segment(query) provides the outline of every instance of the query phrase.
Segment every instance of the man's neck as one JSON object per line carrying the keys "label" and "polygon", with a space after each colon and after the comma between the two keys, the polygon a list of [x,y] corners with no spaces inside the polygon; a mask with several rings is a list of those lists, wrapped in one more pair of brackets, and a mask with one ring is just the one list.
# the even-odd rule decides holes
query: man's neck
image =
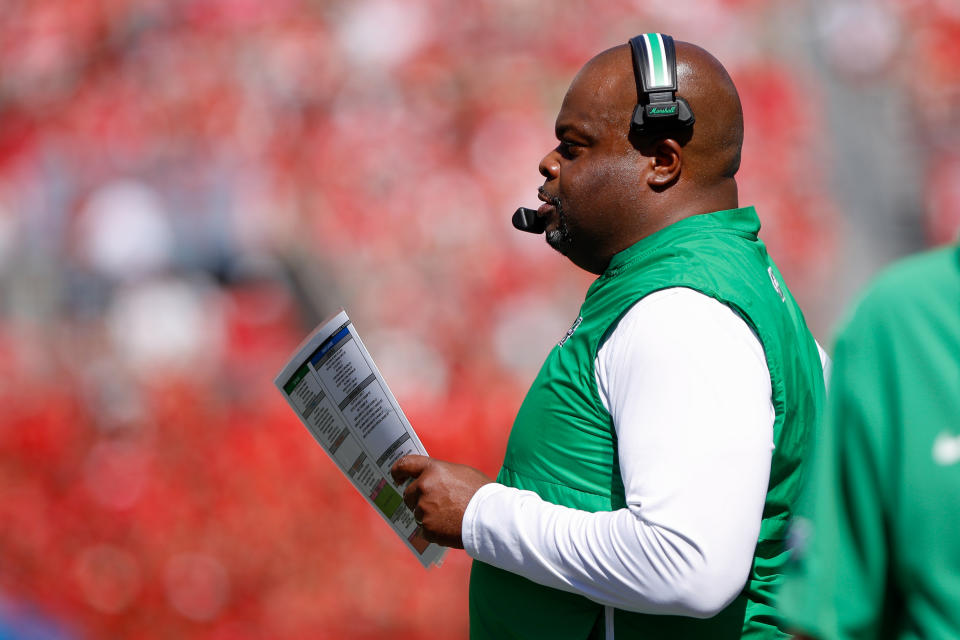
{"label": "man's neck", "polygon": [[737,183],[732,177],[718,182],[710,186],[687,184],[685,190],[677,193],[666,203],[658,228],[647,233],[647,235],[691,216],[731,209],[739,208]]}

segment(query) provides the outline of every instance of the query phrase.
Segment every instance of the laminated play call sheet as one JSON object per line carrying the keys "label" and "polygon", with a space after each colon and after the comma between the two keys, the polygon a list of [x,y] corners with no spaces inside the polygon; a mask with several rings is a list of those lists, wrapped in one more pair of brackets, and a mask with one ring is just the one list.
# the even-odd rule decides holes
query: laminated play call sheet
{"label": "laminated play call sheet", "polygon": [[425,567],[442,562],[446,549],[424,539],[411,511],[402,501],[402,488],[393,482],[389,471],[395,461],[408,454],[428,454],[363,344],[346,312],[342,311],[321,325],[308,336],[274,381],[276,385],[305,426],[334,462],[374,509],[381,515]]}

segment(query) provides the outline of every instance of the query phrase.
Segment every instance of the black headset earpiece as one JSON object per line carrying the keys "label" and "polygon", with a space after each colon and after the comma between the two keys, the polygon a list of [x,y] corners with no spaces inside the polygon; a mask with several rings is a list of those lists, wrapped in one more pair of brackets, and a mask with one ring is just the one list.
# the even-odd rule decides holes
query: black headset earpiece
{"label": "black headset earpiece", "polygon": [[669,35],[657,33],[647,33],[630,38],[634,70],[638,91],[638,103],[634,111],[630,131],[639,134],[655,133],[677,126],[684,127],[692,125],[696,119],[686,100],[676,96],[677,87],[676,56],[673,38]]}

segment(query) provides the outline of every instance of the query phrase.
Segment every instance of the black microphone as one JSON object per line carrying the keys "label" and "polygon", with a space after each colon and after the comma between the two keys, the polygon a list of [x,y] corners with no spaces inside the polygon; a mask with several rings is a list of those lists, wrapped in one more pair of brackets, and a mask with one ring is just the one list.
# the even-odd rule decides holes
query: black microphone
{"label": "black microphone", "polygon": [[546,226],[546,219],[537,216],[537,210],[524,207],[519,207],[513,215],[512,220],[512,224],[516,229],[536,234],[544,233]]}

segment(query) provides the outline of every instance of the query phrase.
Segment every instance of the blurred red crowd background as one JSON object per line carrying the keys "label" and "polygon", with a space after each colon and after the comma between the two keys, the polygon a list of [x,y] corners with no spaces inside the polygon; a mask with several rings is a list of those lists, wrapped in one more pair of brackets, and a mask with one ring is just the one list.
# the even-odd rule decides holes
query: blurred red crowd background
{"label": "blurred red crowd background", "polygon": [[909,100],[911,140],[930,162],[924,177],[926,243],[952,239],[960,211],[960,158],[954,150],[960,101],[960,15],[952,3],[921,0],[839,4],[827,14],[810,4],[748,0],[677,1],[654,10],[644,2],[373,0],[360,1],[256,0],[6,0],[0,30],[0,638],[465,638],[468,558],[452,551],[443,567],[426,573],[340,474],[283,402],[271,381],[302,337],[334,309],[345,306],[430,452],[496,473],[514,412],[542,357],[573,319],[589,279],[534,238],[513,232],[508,219],[515,206],[535,203],[538,159],[554,145],[552,122],[570,78],[588,57],[641,31],[661,30],[705,45],[726,63],[742,94],[748,131],[740,182],[742,203],[757,205],[771,250],[820,334],[828,330],[831,287],[850,226],[836,200],[823,70],[782,42],[789,33],[806,33],[830,72],[853,84],[878,76]]}

